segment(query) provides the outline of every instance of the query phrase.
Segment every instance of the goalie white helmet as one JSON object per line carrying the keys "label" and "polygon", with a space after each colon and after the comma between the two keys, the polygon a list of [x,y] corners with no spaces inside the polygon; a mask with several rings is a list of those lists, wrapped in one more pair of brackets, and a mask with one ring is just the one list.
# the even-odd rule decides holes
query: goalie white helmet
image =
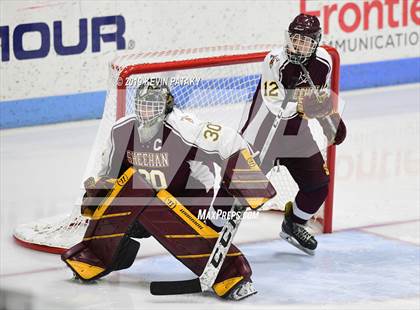
{"label": "goalie white helmet", "polygon": [[136,91],[134,100],[135,102],[135,111],[138,119],[141,124],[147,127],[151,126],[157,122],[163,120],[164,116],[172,111],[174,104],[174,100],[168,86],[163,81],[151,79],[141,85]]}
{"label": "goalie white helmet", "polygon": [[138,88],[134,97],[135,109],[135,113],[140,124],[139,130],[141,142],[146,142],[156,135],[160,128],[165,116],[173,110],[174,104],[174,99],[167,85],[161,80],[149,79]]}

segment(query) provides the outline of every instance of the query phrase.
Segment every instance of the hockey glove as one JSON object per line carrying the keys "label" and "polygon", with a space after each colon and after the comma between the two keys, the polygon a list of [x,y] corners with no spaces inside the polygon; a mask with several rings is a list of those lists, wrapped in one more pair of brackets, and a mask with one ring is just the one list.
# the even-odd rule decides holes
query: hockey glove
{"label": "hockey glove", "polygon": [[302,101],[301,109],[304,114],[307,118],[321,118],[326,116],[332,113],[333,109],[333,101],[331,96],[323,96],[322,101],[323,102],[319,103],[315,95],[311,94],[312,95],[306,96],[304,97]]}
{"label": "hockey glove", "polygon": [[347,133],[346,127],[343,121],[338,113],[334,113],[330,115],[330,118],[333,123],[336,130],[332,128],[330,124],[326,118],[322,118],[318,119],[319,123],[321,126],[323,130],[324,135],[327,137],[329,146],[331,144],[337,145],[341,144],[344,140],[346,136],[346,131]]}

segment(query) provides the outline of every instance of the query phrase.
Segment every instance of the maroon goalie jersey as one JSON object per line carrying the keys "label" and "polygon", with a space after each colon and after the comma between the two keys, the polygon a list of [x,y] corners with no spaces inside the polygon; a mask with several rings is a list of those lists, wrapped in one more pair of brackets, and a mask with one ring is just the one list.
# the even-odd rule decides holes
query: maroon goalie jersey
{"label": "maroon goalie jersey", "polygon": [[159,132],[149,141],[142,143],[143,138],[139,129],[139,122],[134,114],[121,119],[113,126],[106,148],[102,154],[102,162],[99,177],[104,175],[115,178],[120,175],[130,166],[134,166],[145,179],[157,190],[166,188],[173,196],[181,196],[185,194],[185,190],[200,188],[204,188],[208,191],[214,184],[214,173],[208,168],[213,166],[213,162],[220,163],[234,153],[247,147],[246,142],[232,129],[216,124],[201,122],[194,117],[175,108],[165,119]]}

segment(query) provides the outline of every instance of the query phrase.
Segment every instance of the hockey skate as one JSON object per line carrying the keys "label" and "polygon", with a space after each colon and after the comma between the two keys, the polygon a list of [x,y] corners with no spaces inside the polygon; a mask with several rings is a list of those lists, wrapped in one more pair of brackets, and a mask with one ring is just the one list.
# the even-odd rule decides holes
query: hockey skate
{"label": "hockey skate", "polygon": [[306,230],[305,225],[298,224],[293,222],[292,217],[293,210],[293,206],[292,202],[288,202],[285,207],[285,214],[281,232],[279,233],[280,237],[302,251],[310,255],[314,255],[317,246],[317,242],[313,235]]}
{"label": "hockey skate", "polygon": [[234,300],[236,301],[241,300],[257,293],[257,291],[253,285],[254,284],[250,281],[244,281],[240,283],[240,284],[233,288],[226,298],[228,300]]}

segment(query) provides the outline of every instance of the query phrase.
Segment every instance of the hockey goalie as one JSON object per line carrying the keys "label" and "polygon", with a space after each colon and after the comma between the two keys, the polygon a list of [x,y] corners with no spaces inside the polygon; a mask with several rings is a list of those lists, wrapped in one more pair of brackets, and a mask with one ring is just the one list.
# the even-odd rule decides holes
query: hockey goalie
{"label": "hockey goalie", "polygon": [[[160,81],[148,80],[137,89],[135,95],[135,113],[122,118],[113,126],[106,148],[102,154],[102,163],[98,179],[90,178],[85,181],[86,192],[81,207],[82,214],[90,218],[89,226],[82,241],[64,253],[62,259],[78,278],[84,281],[94,281],[114,271],[129,268],[136,257],[140,244],[131,238],[147,238],[152,236],[176,258],[197,275],[202,274],[219,237],[220,229],[209,221],[203,222],[197,218],[199,210],[208,209],[212,202],[215,173],[212,168],[215,162],[221,167],[222,186],[242,205],[256,209],[276,194],[275,190],[256,164],[247,148],[246,142],[233,130],[216,124],[199,122],[194,116],[184,113],[175,107],[175,101],[168,86]],[[239,300],[256,293],[251,280],[252,271],[248,261],[238,248],[231,243],[212,287],[217,296],[232,300]],[[233,204],[229,200],[225,205],[214,206],[230,211]]]}

